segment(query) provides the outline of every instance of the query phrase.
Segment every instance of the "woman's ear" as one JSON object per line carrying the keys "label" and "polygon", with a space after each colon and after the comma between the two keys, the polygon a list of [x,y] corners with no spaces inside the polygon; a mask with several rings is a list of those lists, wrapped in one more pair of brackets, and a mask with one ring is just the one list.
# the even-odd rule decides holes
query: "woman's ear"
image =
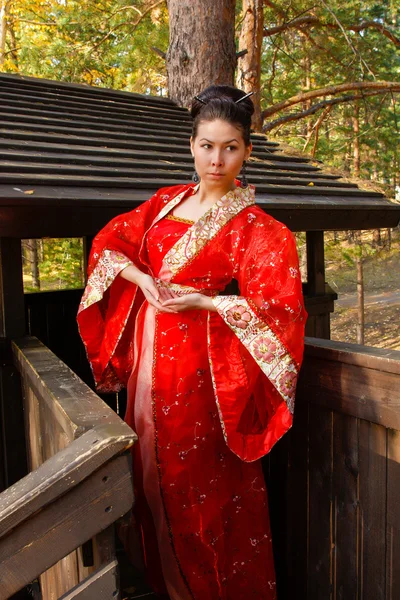
{"label": "woman's ear", "polygon": [[245,157],[244,160],[248,160],[251,154],[253,147],[252,143],[250,142],[249,146],[246,147]]}
{"label": "woman's ear", "polygon": [[194,149],[193,151],[194,141],[192,135],[190,138],[190,147],[192,156],[194,157]]}

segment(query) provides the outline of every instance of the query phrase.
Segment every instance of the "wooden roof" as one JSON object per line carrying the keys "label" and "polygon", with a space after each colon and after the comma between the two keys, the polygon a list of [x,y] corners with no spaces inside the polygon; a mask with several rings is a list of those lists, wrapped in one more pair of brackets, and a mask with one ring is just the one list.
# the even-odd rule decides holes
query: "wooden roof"
{"label": "wooden roof", "polygon": [[[189,181],[193,171],[193,162],[189,149],[191,119],[187,110],[167,99],[85,86],[4,74],[0,74],[0,235],[28,237],[51,235],[91,235],[109,218],[132,207],[146,199],[159,187]],[[257,201],[268,212],[295,230],[370,228],[398,225],[400,217],[400,207],[390,202],[380,193],[358,189],[356,185],[324,171],[322,165],[305,157],[293,156],[283,151],[277,143],[268,141],[264,135],[253,135],[253,158],[248,169],[249,179],[257,187]]]}

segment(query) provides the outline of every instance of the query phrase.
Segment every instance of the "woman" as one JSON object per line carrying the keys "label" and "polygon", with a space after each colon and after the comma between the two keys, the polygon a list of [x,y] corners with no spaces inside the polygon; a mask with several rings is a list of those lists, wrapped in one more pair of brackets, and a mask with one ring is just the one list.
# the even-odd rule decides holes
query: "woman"
{"label": "woman", "polygon": [[[275,581],[266,491],[259,460],[291,426],[295,386],[302,357],[305,316],[295,240],[287,228],[254,205],[254,187],[241,187],[236,178],[251,152],[250,129],[253,102],[241,91],[229,86],[211,86],[195,99],[192,107],[193,125],[191,148],[199,182],[162,189],[138,209],[114,219],[94,239],[89,268],[89,280],[77,317],[99,391],[112,391],[128,385],[127,421],[138,434],[139,441],[134,450],[135,512],[142,535],[145,561],[150,583],[161,593],[168,593],[171,600],[276,599]],[[238,283],[241,296],[220,294],[234,278]]]}

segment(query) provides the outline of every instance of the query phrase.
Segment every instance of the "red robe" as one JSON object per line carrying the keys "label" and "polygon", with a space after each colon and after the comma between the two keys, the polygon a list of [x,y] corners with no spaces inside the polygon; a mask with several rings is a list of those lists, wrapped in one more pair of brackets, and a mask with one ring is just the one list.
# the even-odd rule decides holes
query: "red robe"
{"label": "red robe", "polygon": [[[160,591],[164,586],[172,600],[247,600],[251,598],[276,599],[275,581],[266,490],[259,460],[291,426],[296,382],[302,358],[305,314],[295,241],[291,231],[254,205],[254,188],[236,188],[214,204],[196,224],[170,218],[173,208],[194,189],[193,184],[161,189],[138,209],[113,219],[95,238],[89,263],[89,278],[77,319],[99,391],[112,391],[128,385],[127,421],[138,434],[139,441],[134,450],[134,474],[137,518],[142,531],[148,577]],[[155,277],[161,296],[199,291],[210,296],[218,312],[192,310],[176,314],[162,313],[149,306],[136,286],[116,275],[130,263]],[[238,282],[241,296],[218,295],[233,278]]]}

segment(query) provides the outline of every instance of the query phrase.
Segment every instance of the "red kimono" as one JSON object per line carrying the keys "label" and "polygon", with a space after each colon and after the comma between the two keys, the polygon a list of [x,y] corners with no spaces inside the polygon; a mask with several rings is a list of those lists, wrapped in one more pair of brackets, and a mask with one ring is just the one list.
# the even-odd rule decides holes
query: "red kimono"
{"label": "red kimono", "polygon": [[[172,217],[172,209],[196,188],[193,184],[161,189],[139,208],[112,220],[94,240],[89,266],[89,277],[78,315],[79,325],[99,391],[115,391],[128,384],[127,420],[140,439],[134,450],[134,474],[137,518],[142,534],[145,561],[150,581],[158,591],[167,591],[171,600],[221,600],[276,599],[276,590],[267,499],[260,459],[291,426],[296,383],[303,352],[303,339],[306,316],[294,237],[284,225],[270,217],[254,204],[254,188],[237,188],[220,199],[195,223]],[[117,276],[131,262],[155,278],[161,294],[187,294],[196,291],[210,296],[218,312],[194,310],[173,314],[159,312],[149,305],[135,285]],[[219,295],[233,278],[238,282],[241,296]]]}

